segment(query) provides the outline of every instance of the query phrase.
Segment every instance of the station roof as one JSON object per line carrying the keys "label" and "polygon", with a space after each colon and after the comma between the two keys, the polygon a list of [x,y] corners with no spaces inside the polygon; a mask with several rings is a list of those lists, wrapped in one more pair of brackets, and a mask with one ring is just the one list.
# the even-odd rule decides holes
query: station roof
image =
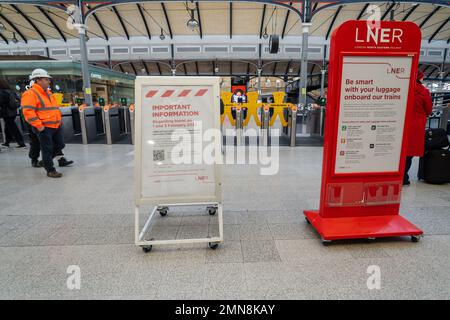
{"label": "station roof", "polygon": [[[163,33],[169,43],[174,43],[178,36],[194,36],[201,40],[209,36],[223,36],[225,40],[240,36],[251,36],[260,43],[264,40],[264,35],[278,34],[282,39],[286,37],[301,37],[304,16],[301,1],[278,1],[264,0],[242,1],[218,1],[214,0],[186,1],[123,0],[107,1],[92,0],[83,1],[89,39],[102,39],[108,41],[116,38],[129,39],[136,37],[148,37],[150,42]],[[423,39],[430,43],[436,42],[448,48],[450,41],[450,2],[441,0],[403,1],[393,3],[392,1],[374,1],[370,2],[354,0],[326,1],[317,1],[311,0],[312,10],[310,36],[321,37],[327,40],[334,29],[346,20],[355,19],[369,19],[367,9],[373,4],[379,11],[382,20],[389,20],[393,11],[393,18],[398,21],[412,21],[421,28]],[[77,31],[68,24],[69,13],[76,1],[2,0],[0,4],[0,22],[5,28],[0,33],[0,46],[13,46],[17,38],[19,42],[39,41],[45,43],[54,39],[65,42],[79,37]],[[294,75],[299,69],[299,60],[291,62],[287,61],[269,66],[263,73],[276,75],[290,69]],[[186,74],[210,73],[214,75],[213,62],[204,61],[197,63],[187,63],[184,67]],[[236,62],[217,62],[226,64],[221,69],[253,69],[251,65],[242,65]],[[170,73],[163,62],[159,66],[153,62],[148,62],[147,67],[161,73]],[[199,23],[199,28],[193,31],[185,26],[192,12]],[[117,70],[128,68],[131,73],[135,68],[146,69],[145,63],[136,62],[136,68],[129,64],[117,65]],[[207,68],[208,72],[196,71]]]}
{"label": "station roof", "polygon": [[[302,20],[298,13],[302,13],[301,3],[297,1],[272,1],[268,0],[238,1],[183,1],[117,0],[115,1],[85,1],[85,12],[87,16],[88,36],[106,39],[113,37],[121,37],[128,38],[138,36],[159,37],[162,28],[165,35],[170,38],[179,35],[197,35],[201,37],[211,35],[227,35],[231,37],[239,35],[257,35],[262,37],[266,30],[268,34],[278,34],[282,36],[301,36]],[[369,16],[366,10],[370,4],[379,7],[382,21],[390,19],[390,12],[394,10],[394,19],[400,21],[413,21],[421,27],[423,39],[430,41],[443,40],[450,43],[450,1],[404,1],[400,2],[384,1],[365,2],[354,0],[342,0],[340,1],[312,1],[311,36],[320,36],[328,38],[333,30],[343,22],[352,19],[367,19]],[[0,2],[0,21],[6,28],[1,34],[1,40],[5,43],[11,42],[14,32],[19,41],[39,40],[45,42],[51,39],[67,40],[78,37],[76,30],[67,27],[69,7],[77,1],[69,1],[5,0]],[[198,30],[192,31],[185,26],[190,16],[190,9],[194,10],[195,17],[200,23]]]}

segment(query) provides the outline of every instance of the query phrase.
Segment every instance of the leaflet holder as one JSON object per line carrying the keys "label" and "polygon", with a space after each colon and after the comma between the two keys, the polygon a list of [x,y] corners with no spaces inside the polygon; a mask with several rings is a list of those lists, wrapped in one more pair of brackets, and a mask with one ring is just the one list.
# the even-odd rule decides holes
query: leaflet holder
{"label": "leaflet holder", "polygon": [[[380,21],[378,26],[371,28],[366,21],[347,21],[338,27],[332,34],[330,51],[329,82],[326,124],[327,130],[324,141],[324,146],[320,205],[319,210],[304,210],[305,219],[320,233],[323,244],[340,239],[375,238],[401,236],[411,236],[412,241],[417,242],[424,232],[399,215],[403,179],[407,150],[409,125],[413,110],[415,81],[420,53],[421,33],[417,25],[409,22]],[[387,89],[395,89],[399,94],[378,93]],[[380,41],[384,42],[382,46],[375,45]],[[363,92],[375,92],[370,95]]]}

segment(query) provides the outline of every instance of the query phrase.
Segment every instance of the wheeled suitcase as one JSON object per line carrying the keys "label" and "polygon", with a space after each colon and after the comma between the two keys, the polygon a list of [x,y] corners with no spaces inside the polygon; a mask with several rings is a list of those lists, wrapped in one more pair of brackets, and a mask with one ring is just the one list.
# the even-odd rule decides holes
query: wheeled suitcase
{"label": "wheeled suitcase", "polygon": [[450,183],[450,150],[446,149],[429,150],[424,156],[423,161],[423,177],[426,182],[432,184],[439,184]]}
{"label": "wheeled suitcase", "polygon": [[427,129],[425,132],[425,150],[431,150],[445,148],[449,146],[449,142],[446,130],[439,128],[435,128],[437,129]]}

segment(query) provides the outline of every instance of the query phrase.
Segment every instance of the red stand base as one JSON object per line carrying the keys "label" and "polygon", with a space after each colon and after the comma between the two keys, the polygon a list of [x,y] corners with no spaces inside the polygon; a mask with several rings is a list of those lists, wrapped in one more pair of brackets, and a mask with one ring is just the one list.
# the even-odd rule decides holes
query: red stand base
{"label": "red stand base", "polygon": [[306,218],[317,231],[321,235],[322,239],[327,241],[332,240],[348,239],[369,238],[393,237],[400,236],[418,236],[423,234],[423,231],[419,229],[407,220],[399,215],[370,216],[362,217],[324,218],[320,216],[318,211],[306,210],[304,214]]}

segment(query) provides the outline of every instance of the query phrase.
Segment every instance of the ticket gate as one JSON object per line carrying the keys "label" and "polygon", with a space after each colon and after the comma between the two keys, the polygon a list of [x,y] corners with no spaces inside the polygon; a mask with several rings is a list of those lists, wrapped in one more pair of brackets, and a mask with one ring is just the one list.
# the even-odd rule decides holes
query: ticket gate
{"label": "ticket gate", "polygon": [[71,142],[75,137],[74,127],[73,116],[73,112],[71,107],[61,107],[60,109],[62,117],[62,126],[64,141],[67,142]]}
{"label": "ticket gate", "polygon": [[129,105],[131,106],[122,106],[119,110],[119,115],[121,127],[120,132],[121,136],[121,140],[120,143],[133,144],[134,138],[134,104]]}
{"label": "ticket gate", "polygon": [[110,107],[106,106],[101,110],[103,115],[104,122],[104,126],[106,137],[106,143],[111,144],[120,140],[121,134],[120,128],[119,107]]}
{"label": "ticket gate", "polygon": [[233,140],[235,145],[251,144],[252,136],[248,133],[255,133],[251,129],[256,129],[258,133],[256,138],[257,144],[265,146],[271,144],[271,135],[270,133],[272,129],[278,129],[285,134],[285,138],[282,144],[295,146],[295,137],[296,117],[292,117],[292,112],[296,112],[296,106],[283,102],[285,96],[285,92],[273,92],[275,103],[265,104],[258,102],[258,92],[250,92],[247,94],[248,102],[240,104],[228,102],[231,101],[232,93],[228,92],[222,92],[221,96],[224,108],[221,117],[222,131],[224,135],[224,144],[232,139],[226,136],[230,131],[233,132]]}
{"label": "ticket gate", "polygon": [[96,114],[95,107],[80,107],[78,109],[80,122],[80,126],[82,141],[83,144],[87,144],[92,142],[96,139],[97,135],[96,118]]}

